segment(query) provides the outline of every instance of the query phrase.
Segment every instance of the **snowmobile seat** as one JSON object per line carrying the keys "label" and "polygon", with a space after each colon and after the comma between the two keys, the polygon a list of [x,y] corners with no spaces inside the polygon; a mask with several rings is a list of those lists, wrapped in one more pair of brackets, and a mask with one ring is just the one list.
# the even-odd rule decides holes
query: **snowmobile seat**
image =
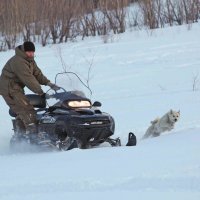
{"label": "snowmobile seat", "polygon": [[25,96],[29,99],[31,106],[32,104],[34,108],[46,108],[46,99],[41,97],[40,95],[33,94],[29,94]]}

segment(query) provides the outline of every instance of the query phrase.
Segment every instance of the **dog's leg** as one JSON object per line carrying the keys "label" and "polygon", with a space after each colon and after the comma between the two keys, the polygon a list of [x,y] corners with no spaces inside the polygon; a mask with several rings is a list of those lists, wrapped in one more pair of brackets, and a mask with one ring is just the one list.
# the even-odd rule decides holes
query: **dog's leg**
{"label": "dog's leg", "polygon": [[151,136],[152,135],[152,131],[150,130],[152,130],[152,126],[150,126],[147,130],[145,134],[142,138],[143,139],[145,139]]}
{"label": "dog's leg", "polygon": [[161,133],[154,132],[152,135],[153,137],[157,137],[160,136]]}

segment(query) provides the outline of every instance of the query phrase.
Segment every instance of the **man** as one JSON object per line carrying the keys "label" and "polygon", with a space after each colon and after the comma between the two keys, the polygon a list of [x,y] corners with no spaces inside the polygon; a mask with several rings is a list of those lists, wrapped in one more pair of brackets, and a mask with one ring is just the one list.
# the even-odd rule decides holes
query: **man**
{"label": "man", "polygon": [[17,116],[16,118],[17,123],[24,124],[26,130],[26,134],[32,138],[37,137],[37,125],[36,114],[34,109],[27,98],[24,93],[24,86],[28,87],[31,91],[39,95],[43,96],[45,95],[40,85],[46,85],[50,87],[55,91],[60,89],[58,86],[52,83],[46,78],[38,67],[35,61],[34,62],[34,57],[35,47],[33,43],[28,41],[23,43],[25,44],[16,47],[15,52],[15,56],[8,60],[2,71],[0,78],[0,93],[11,110],[15,112]]}

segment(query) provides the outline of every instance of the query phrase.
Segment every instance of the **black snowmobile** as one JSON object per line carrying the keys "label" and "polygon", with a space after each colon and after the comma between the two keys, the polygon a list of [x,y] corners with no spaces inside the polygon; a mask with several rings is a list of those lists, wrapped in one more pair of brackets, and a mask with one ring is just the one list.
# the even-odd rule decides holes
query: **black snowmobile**
{"label": "black snowmobile", "polygon": [[[28,95],[27,96],[31,103],[36,109],[38,124],[38,132],[41,137],[44,137],[41,143],[35,144],[29,146],[37,146],[41,149],[69,150],[76,147],[83,149],[89,148],[100,145],[101,143],[108,142],[112,146],[121,146],[120,138],[113,139],[110,137],[114,134],[115,128],[115,123],[113,117],[107,113],[100,111],[101,102],[95,101],[93,104],[90,99],[80,90],[75,89],[71,84],[75,83],[77,88],[77,80],[86,88],[92,93],[89,87],[82,81],[78,75],[72,72],[57,74],[55,81],[57,83],[58,74],[64,76],[59,85],[63,84],[62,80],[68,79],[68,83],[66,85],[72,88],[71,90],[63,88],[56,93],[50,94],[50,89],[46,94],[46,98],[42,98],[41,96],[32,94]],[[17,149],[25,143],[27,144],[25,130],[22,126],[18,124],[15,118],[12,120],[13,124],[14,134],[10,141],[11,149]],[[129,133],[129,138],[127,146],[132,146],[136,145],[136,138],[133,133]],[[11,111],[10,112],[11,117],[16,117],[15,113]],[[46,105],[50,102],[52,106]]]}

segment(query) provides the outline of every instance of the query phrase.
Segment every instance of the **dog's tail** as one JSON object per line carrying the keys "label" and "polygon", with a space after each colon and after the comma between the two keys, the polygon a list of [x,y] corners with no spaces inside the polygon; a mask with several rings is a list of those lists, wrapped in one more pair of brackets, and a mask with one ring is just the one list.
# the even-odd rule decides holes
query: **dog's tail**
{"label": "dog's tail", "polygon": [[161,119],[157,117],[157,118],[152,121],[151,122],[152,125],[157,123],[157,122]]}

